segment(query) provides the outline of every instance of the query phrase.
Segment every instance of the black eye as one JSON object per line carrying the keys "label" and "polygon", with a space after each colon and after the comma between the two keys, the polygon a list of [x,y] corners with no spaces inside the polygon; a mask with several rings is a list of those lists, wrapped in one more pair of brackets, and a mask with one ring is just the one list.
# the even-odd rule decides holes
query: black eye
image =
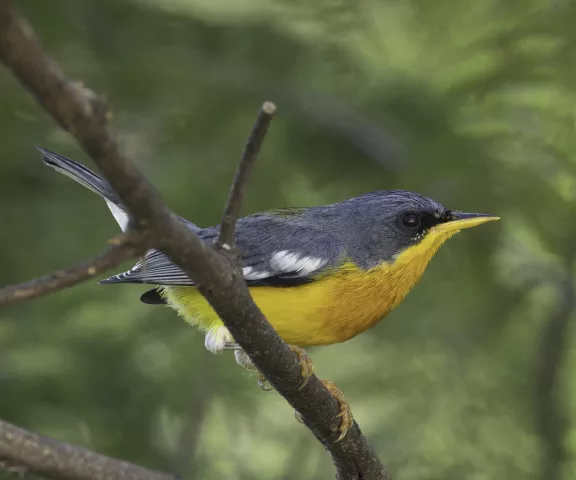
{"label": "black eye", "polygon": [[415,213],[411,212],[404,214],[401,219],[401,222],[403,226],[410,229],[415,229],[421,226],[421,220],[419,215]]}

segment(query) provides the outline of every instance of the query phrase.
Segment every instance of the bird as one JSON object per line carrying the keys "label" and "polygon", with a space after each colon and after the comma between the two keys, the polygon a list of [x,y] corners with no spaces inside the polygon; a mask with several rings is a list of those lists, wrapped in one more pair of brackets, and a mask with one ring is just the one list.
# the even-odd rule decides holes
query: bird
{"label": "bird", "polygon": [[[290,207],[252,214],[238,219],[235,237],[243,275],[254,301],[281,338],[289,344],[300,360],[305,380],[312,374],[313,367],[303,348],[344,342],[373,327],[399,305],[420,279],[430,261],[442,244],[461,230],[498,220],[498,216],[452,210],[424,195],[403,190],[382,190],[366,193],[334,204],[301,208]],[[237,362],[248,369],[255,369],[222,321],[196,288],[192,279],[159,250],[151,249],[129,270],[101,280],[101,284],[135,283],[155,285],[141,296],[141,301],[147,304],[162,304],[170,306],[189,323],[199,328],[205,335],[205,348],[215,354],[234,349]],[[38,146],[45,164],[79,183],[102,197],[122,230],[126,231],[130,223],[129,213],[108,182],[81,164]],[[352,414],[343,394],[333,383],[322,380],[341,405],[340,440],[352,424]],[[213,243],[219,235],[219,226],[201,227],[183,218],[177,217],[207,244]]]}

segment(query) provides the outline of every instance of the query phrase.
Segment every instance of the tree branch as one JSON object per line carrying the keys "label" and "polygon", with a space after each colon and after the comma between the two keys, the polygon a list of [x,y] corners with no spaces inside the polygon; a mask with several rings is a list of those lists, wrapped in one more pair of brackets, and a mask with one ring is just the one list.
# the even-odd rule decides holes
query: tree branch
{"label": "tree branch", "polygon": [[219,235],[216,243],[216,247],[228,250],[234,246],[235,226],[239,215],[244,194],[249,177],[256,160],[271,121],[277,107],[271,102],[265,102],[262,106],[253,127],[244,149],[241,160],[238,166],[233,184],[230,190],[228,199],[221,223]]}
{"label": "tree branch", "polygon": [[128,236],[122,236],[112,247],[94,258],[75,266],[65,269],[59,270],[44,276],[23,283],[10,286],[0,289],[0,308],[23,301],[37,298],[61,290],[102,274],[105,271],[118,265],[127,259],[134,258],[143,253],[144,249],[138,246],[134,235],[129,241]]}
{"label": "tree branch", "polygon": [[13,466],[25,465],[26,471],[52,478],[66,480],[177,480],[174,476],[147,469],[133,464],[104,456],[77,446],[73,446],[42,435],[37,434],[0,420],[0,469],[3,462]]}
{"label": "tree branch", "polygon": [[[108,115],[104,103],[93,92],[66,79],[59,67],[49,60],[31,29],[12,9],[9,0],[0,0],[0,59],[31,92],[54,119],[74,136],[99,167],[130,213],[131,217],[147,244],[161,250],[190,276],[230,331],[234,338],[275,388],[301,415],[305,423],[331,454],[340,480],[357,479],[371,480],[390,479],[389,475],[355,423],[341,442],[334,443],[339,435],[339,406],[336,400],[316,377],[312,376],[302,389],[301,368],[297,358],[271,327],[253,301],[241,273],[234,268],[227,251],[210,248],[169,211],[132,161],[122,154],[115,134],[107,126]],[[232,225],[235,215],[232,209]]]}

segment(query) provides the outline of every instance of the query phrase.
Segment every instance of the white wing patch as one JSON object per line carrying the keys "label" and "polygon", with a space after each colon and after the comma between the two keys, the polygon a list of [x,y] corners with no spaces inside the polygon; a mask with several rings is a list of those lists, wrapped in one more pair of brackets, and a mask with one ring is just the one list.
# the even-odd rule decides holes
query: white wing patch
{"label": "white wing patch", "polygon": [[106,203],[112,214],[122,230],[122,231],[126,231],[129,221],[129,217],[126,212],[112,202],[105,198]]}
{"label": "white wing patch", "polygon": [[271,258],[270,265],[273,270],[281,272],[296,272],[302,275],[307,275],[319,269],[327,263],[327,259],[309,256],[302,256],[297,253],[286,250],[275,252]]}
{"label": "white wing patch", "polygon": [[243,268],[243,275],[246,280],[257,280],[270,277],[273,273],[266,271],[258,271],[256,270],[252,267],[248,266]]}
{"label": "white wing patch", "polygon": [[218,326],[209,330],[206,334],[205,339],[205,348],[210,352],[214,354],[221,354],[223,351],[227,343],[231,343],[234,342],[234,339],[229,331],[226,327],[222,326]]}

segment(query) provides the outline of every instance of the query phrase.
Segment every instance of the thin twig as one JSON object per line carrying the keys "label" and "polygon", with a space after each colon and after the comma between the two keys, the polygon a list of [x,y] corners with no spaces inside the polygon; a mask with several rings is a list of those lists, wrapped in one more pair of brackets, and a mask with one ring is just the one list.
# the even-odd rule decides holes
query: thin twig
{"label": "thin twig", "polygon": [[247,141],[243,152],[241,160],[237,168],[235,178],[230,190],[229,195],[221,223],[219,235],[215,245],[218,248],[229,250],[234,247],[235,228],[238,217],[240,213],[241,205],[248,181],[270,123],[276,110],[275,104],[271,102],[264,102],[260,110]]}
{"label": "thin twig", "polygon": [[65,269],[59,270],[44,276],[23,283],[10,286],[0,289],[0,307],[4,307],[15,303],[40,297],[74,285],[99,275],[103,272],[118,265],[128,259],[136,257],[144,251],[132,242],[122,241],[124,242],[114,245],[99,255],[78,265]]}
{"label": "thin twig", "polygon": [[37,434],[0,420],[0,464],[8,464],[10,469],[15,469],[27,473],[34,473],[60,480],[176,480],[175,476],[151,470],[116,459],[104,456],[77,446],[73,446],[48,437]]}
{"label": "thin twig", "polygon": [[193,280],[243,349],[275,388],[301,415],[305,423],[330,453],[336,467],[337,479],[385,480],[391,478],[355,423],[341,442],[334,443],[339,434],[339,403],[314,375],[302,389],[301,367],[295,355],[269,324],[252,299],[242,275],[236,275],[226,251],[211,248],[174,216],[130,159],[122,155],[115,133],[106,126],[108,116],[104,103],[93,92],[69,81],[57,65],[50,61],[31,29],[11,8],[8,0],[0,0],[0,58],[15,75],[33,94],[58,123],[72,133],[98,166],[127,209],[147,244],[162,251]]}

